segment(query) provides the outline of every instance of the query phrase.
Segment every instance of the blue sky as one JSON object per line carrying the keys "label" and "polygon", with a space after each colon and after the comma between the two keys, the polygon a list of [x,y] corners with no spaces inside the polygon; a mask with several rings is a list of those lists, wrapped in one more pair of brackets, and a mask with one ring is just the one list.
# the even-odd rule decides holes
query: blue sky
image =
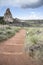
{"label": "blue sky", "polygon": [[21,0],[23,1],[19,0],[12,0],[14,1],[10,0],[0,0],[0,16],[3,16],[7,8],[10,8],[11,13],[12,11],[12,15],[14,18],[27,19],[43,19],[43,0],[29,0],[31,1],[27,0]]}

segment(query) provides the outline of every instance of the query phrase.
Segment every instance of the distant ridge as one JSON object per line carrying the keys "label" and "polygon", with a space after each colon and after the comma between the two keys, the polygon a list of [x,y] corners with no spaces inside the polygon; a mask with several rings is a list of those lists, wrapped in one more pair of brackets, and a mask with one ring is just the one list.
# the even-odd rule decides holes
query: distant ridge
{"label": "distant ridge", "polygon": [[9,8],[7,8],[5,14],[4,12],[4,16],[0,16],[0,22],[1,24],[5,24],[17,26],[24,26],[22,27],[26,26],[24,27],[31,27],[29,26],[33,27],[37,27],[35,26],[40,27],[40,26],[43,27],[43,20],[24,20],[16,18],[13,18],[12,14]]}

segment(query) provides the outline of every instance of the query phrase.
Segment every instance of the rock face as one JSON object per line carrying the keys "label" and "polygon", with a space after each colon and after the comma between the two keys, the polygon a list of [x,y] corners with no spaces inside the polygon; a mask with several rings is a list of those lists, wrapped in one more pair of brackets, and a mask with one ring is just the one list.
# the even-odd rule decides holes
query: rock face
{"label": "rock face", "polygon": [[13,18],[9,8],[8,7],[4,15],[4,21],[7,22],[13,22]]}

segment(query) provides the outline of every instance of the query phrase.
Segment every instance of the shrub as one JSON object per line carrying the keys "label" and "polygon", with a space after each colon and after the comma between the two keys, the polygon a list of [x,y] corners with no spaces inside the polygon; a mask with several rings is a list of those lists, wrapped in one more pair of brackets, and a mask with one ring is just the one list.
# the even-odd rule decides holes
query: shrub
{"label": "shrub", "polygon": [[31,43],[36,44],[37,44],[38,40],[37,37],[33,36],[30,38]]}
{"label": "shrub", "polygon": [[7,23],[3,20],[0,20],[0,24],[5,24]]}

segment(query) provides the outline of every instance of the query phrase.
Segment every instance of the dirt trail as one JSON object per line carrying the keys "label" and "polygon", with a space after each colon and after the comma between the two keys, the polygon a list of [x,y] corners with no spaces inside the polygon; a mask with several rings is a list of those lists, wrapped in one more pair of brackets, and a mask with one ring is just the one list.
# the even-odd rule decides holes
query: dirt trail
{"label": "dirt trail", "polygon": [[0,44],[0,65],[39,65],[37,63],[32,61],[31,58],[26,55],[24,51],[24,44],[26,33],[26,31],[24,30],[20,30],[15,36],[8,40]]}

